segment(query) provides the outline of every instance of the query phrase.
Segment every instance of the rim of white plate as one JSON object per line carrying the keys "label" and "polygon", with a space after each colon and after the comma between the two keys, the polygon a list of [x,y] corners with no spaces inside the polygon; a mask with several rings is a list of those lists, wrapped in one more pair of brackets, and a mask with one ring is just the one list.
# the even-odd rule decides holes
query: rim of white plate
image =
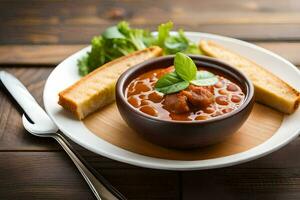
{"label": "rim of white plate", "polygon": [[[76,64],[77,60],[88,51],[91,47],[86,47],[67,58],[56,67],[49,76],[45,85],[43,97],[45,108],[50,117],[63,133],[73,141],[78,144],[91,151],[98,154],[118,161],[142,167],[169,170],[194,170],[216,168],[229,166],[242,163],[248,161],[261,157],[274,151],[282,147],[297,137],[300,132],[300,123],[297,123],[297,119],[300,119],[300,108],[294,114],[284,117],[282,124],[275,134],[271,138],[259,145],[246,151],[228,156],[211,159],[191,161],[173,160],[163,159],[146,156],[131,152],[109,143],[88,130],[83,123],[75,119],[61,108],[57,103],[58,97],[58,92],[70,85],[75,81],[80,78],[77,72],[77,68]],[[246,56],[250,59],[254,60],[259,64],[263,66],[269,66],[268,69],[300,91],[300,72],[293,64],[281,57],[267,50],[252,44],[236,39],[212,34],[196,32],[186,32],[187,37],[196,42],[201,39],[209,39],[217,41],[223,45],[235,49],[239,48],[239,53]],[[285,73],[281,73],[284,69]],[[176,35],[176,32],[171,33]]]}

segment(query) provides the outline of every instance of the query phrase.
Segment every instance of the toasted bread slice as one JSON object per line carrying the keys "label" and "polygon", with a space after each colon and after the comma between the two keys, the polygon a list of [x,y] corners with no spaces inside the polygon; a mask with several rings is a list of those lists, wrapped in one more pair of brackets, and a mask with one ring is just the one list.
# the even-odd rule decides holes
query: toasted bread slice
{"label": "toasted bread slice", "polygon": [[290,114],[294,112],[298,107],[300,99],[298,91],[283,81],[279,78],[255,63],[233,52],[226,49],[222,46],[212,41],[201,41],[199,45],[200,49],[207,55],[221,60],[230,64],[238,69],[251,79],[254,85],[255,89],[255,95],[256,101],[262,103],[278,110],[284,113]]}
{"label": "toasted bread slice", "polygon": [[89,74],[82,78],[74,84],[66,89],[59,93],[59,102],[58,102],[61,106],[75,114],[77,118],[81,120],[91,113],[115,100],[115,87],[117,80],[121,74],[129,68],[135,65],[143,62],[149,59],[160,56],[162,53],[162,48],[155,46],[143,50],[135,52],[125,56],[121,57],[110,62],[105,64]]}

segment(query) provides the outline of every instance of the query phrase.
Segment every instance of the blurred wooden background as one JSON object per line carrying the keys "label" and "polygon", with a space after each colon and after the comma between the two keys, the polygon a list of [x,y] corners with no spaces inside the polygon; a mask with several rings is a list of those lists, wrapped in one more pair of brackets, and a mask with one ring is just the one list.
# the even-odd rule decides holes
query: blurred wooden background
{"label": "blurred wooden background", "polygon": [[[99,34],[108,26],[116,23],[121,20],[128,20],[132,26],[155,30],[158,24],[171,20],[175,23],[175,28],[183,28],[187,31],[198,31],[219,34],[249,41],[273,51],[288,59],[296,65],[300,66],[300,1],[296,0],[283,1],[279,0],[225,0],[221,1],[213,0],[175,0],[171,1],[163,0],[158,1],[134,0],[111,1],[107,0],[66,1],[58,0],[0,0],[0,70],[7,70],[20,78],[42,105],[42,94],[45,81],[49,74],[58,63],[68,56],[87,45],[93,36]],[[284,148],[263,158],[240,165],[221,169],[186,172],[178,172],[153,170],[136,167],[114,161],[91,153],[74,144],[84,157],[118,189],[130,199],[152,199],[182,199],[186,200],[203,199],[300,199],[300,159],[297,154],[300,150],[300,140],[297,139]],[[94,199],[92,193],[65,153],[52,140],[36,138],[28,134],[22,127],[20,113],[3,88],[1,88],[0,97],[0,199]]]}

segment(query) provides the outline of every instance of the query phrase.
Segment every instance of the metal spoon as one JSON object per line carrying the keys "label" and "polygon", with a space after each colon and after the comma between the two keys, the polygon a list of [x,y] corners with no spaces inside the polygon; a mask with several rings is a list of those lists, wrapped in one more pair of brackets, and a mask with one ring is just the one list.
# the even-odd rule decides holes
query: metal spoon
{"label": "metal spoon", "polygon": [[84,160],[80,157],[61,133],[56,125],[52,121],[47,114],[39,105],[23,84],[14,76],[4,71],[0,71],[0,79],[9,92],[14,98],[22,108],[26,114],[30,119],[33,123],[32,124],[23,113],[22,119],[24,127],[27,131],[36,136],[43,137],[50,137],[56,140],[61,146],[69,156],[86,181],[89,186],[98,200],[126,200],[126,198],[119,192],[107,181],[100,175],[94,170],[87,165]]}

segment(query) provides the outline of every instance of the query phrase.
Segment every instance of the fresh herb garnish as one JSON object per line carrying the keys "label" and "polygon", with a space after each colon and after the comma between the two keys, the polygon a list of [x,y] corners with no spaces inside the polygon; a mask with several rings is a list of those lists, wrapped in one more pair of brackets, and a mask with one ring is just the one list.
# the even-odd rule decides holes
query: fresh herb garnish
{"label": "fresh herb garnish", "polygon": [[205,79],[214,77],[216,76],[212,73],[204,70],[199,70],[201,71],[197,71],[196,75],[196,79]]}
{"label": "fresh herb garnish", "polygon": [[182,90],[186,89],[189,85],[189,82],[185,81],[180,81],[182,82],[178,82],[169,86],[164,87],[160,88],[156,88],[156,90],[162,93],[167,94],[175,93]]}
{"label": "fresh herb garnish", "polygon": [[202,86],[208,86],[216,84],[218,82],[218,78],[215,76],[211,78],[201,79],[199,79],[191,81],[191,82],[193,85]]}
{"label": "fresh herb garnish", "polygon": [[105,30],[102,35],[94,37],[91,42],[92,47],[90,52],[89,52],[79,60],[77,64],[79,69],[79,73],[83,76],[89,73],[95,69],[108,62],[119,57],[123,56],[135,51],[140,50],[153,45],[157,45],[164,49],[164,55],[170,54],[174,54],[178,52],[188,53],[193,54],[199,54],[201,53],[199,49],[196,44],[192,42],[185,36],[183,31],[179,30],[178,35],[173,35],[169,33],[173,27],[173,22],[167,22],[169,23],[161,24],[158,28],[158,34],[155,38],[149,31],[142,29],[135,29],[131,28],[127,22],[123,21],[114,26],[110,27]]}
{"label": "fresh herb garnish", "polygon": [[218,82],[218,78],[212,73],[204,70],[198,71],[196,66],[192,59],[186,55],[182,53],[176,53],[175,57],[174,62],[175,71],[170,73],[166,74],[159,79],[155,85],[155,89],[160,92],[165,94],[169,94],[178,92],[185,89],[191,84],[193,84],[199,86],[207,86],[216,84]]}
{"label": "fresh herb garnish", "polygon": [[182,53],[176,53],[174,61],[175,71],[181,79],[185,80],[186,81],[191,81],[195,79],[196,78],[197,68],[195,64],[191,58]]}
{"label": "fresh herb garnish", "polygon": [[216,84],[218,82],[218,78],[212,73],[207,71],[201,70],[202,71],[197,71],[196,78],[196,80],[192,80],[191,83],[198,86],[208,86]]}
{"label": "fresh herb garnish", "polygon": [[156,87],[159,88],[160,88],[164,87],[169,86],[182,81],[182,79],[178,76],[176,72],[172,72],[167,74],[166,74],[159,79],[156,83]]}

